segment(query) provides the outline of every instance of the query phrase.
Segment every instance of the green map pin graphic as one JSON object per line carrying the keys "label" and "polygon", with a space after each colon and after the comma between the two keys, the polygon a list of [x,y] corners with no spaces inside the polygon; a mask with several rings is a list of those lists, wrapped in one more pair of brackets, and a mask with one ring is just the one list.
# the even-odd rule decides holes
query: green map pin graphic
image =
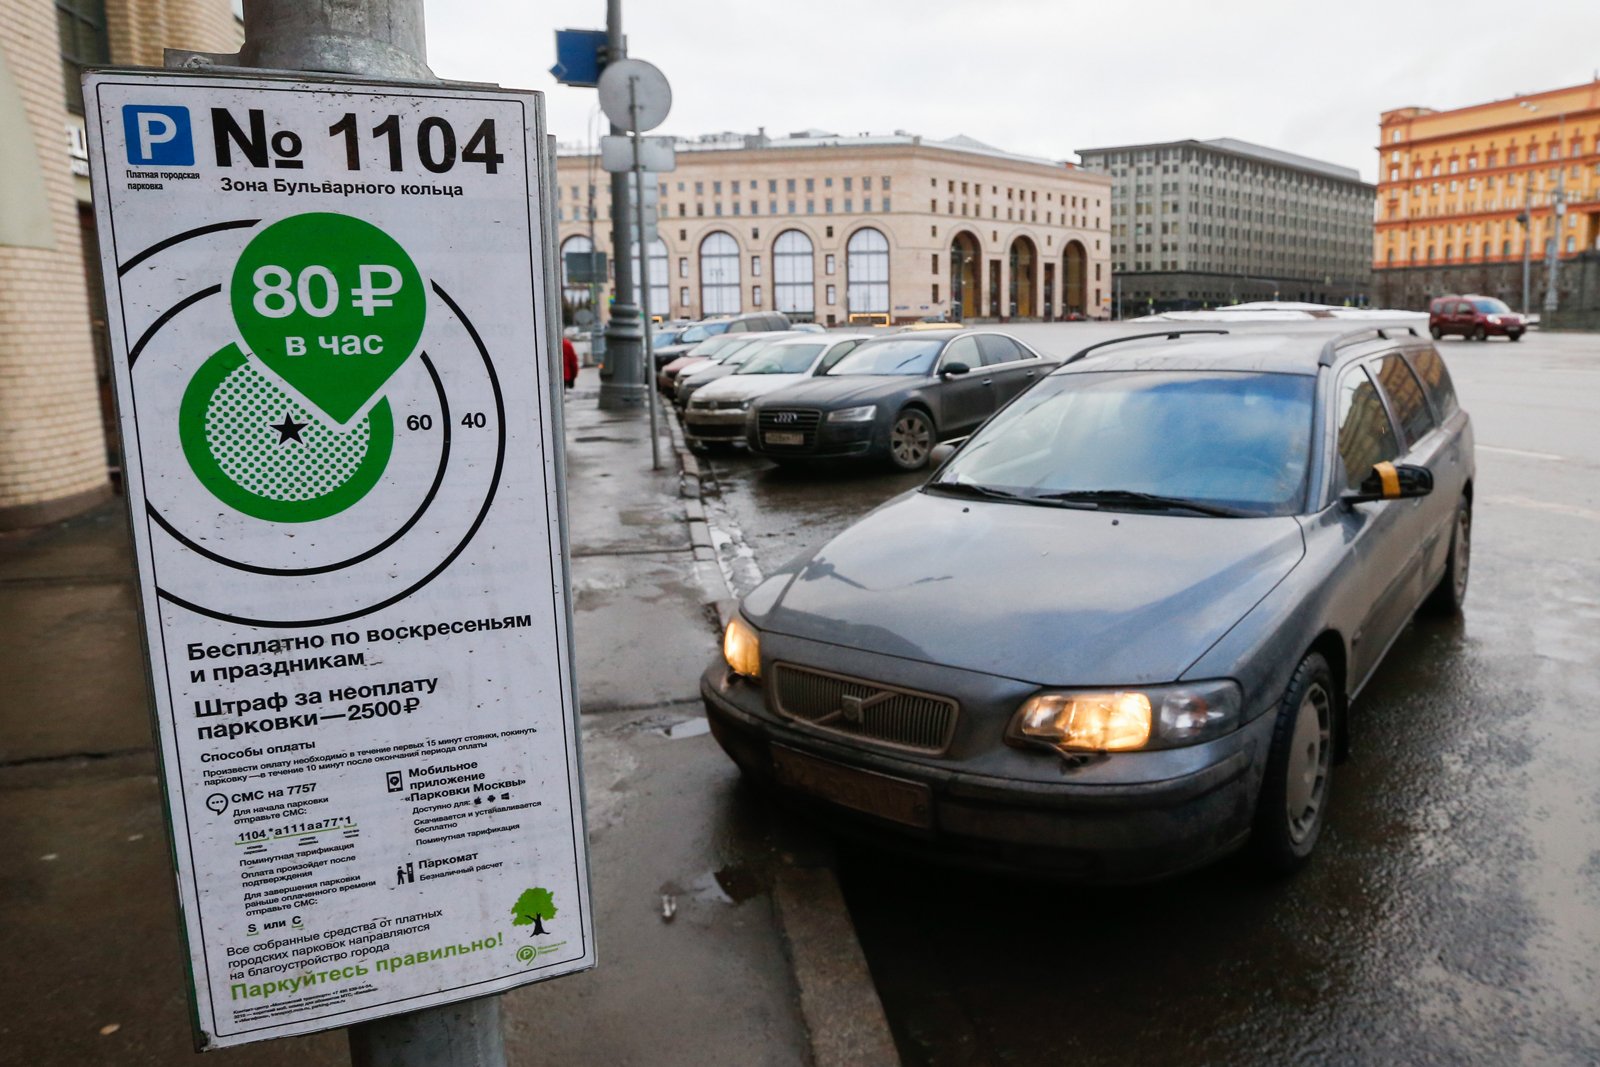
{"label": "green map pin graphic", "polygon": [[337,424],[346,424],[415,351],[424,325],[426,303],[421,276],[405,250],[383,230],[363,220],[336,213],[318,212],[287,217],[263,229],[242,251],[229,284],[234,320],[247,347],[267,366]]}

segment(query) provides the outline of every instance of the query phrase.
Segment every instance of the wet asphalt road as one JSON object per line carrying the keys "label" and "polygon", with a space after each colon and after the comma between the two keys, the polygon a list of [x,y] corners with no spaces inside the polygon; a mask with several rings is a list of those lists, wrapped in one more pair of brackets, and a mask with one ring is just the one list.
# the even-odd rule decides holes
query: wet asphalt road
{"label": "wet asphalt road", "polygon": [[[1291,880],[1264,884],[1232,861],[1175,881],[1136,889],[1088,891],[967,873],[842,849],[841,878],[876,980],[907,1064],[1548,1064],[1600,1064],[1600,478],[1600,337],[1536,334],[1519,344],[1446,341],[1440,344],[1477,431],[1478,467],[1472,583],[1463,620],[1417,622],[1404,633],[1352,712],[1352,760],[1336,768],[1330,819],[1313,865]],[[791,472],[739,453],[712,457],[722,493],[711,512],[746,558],[734,568],[739,583],[771,570],[921,478],[876,470]],[[1058,355],[1114,333],[1116,325],[1019,326],[1015,333]]]}

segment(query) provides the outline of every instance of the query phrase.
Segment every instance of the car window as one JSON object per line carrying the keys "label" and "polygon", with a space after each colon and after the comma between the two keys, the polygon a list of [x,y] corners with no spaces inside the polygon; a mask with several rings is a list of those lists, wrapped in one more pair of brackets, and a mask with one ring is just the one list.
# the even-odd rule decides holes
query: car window
{"label": "car window", "polygon": [[1455,314],[1471,315],[1473,311],[1472,305],[1468,302],[1462,301],[1455,304]]}
{"label": "car window", "polygon": [[839,343],[825,356],[815,373],[820,374],[825,374],[846,355],[852,351],[859,345],[859,341],[850,340]]}
{"label": "car window", "polygon": [[1441,421],[1447,420],[1460,409],[1450,376],[1438,351],[1432,347],[1411,352],[1410,359]]}
{"label": "car window", "polygon": [[984,334],[977,337],[978,346],[983,358],[984,365],[993,365],[1023,359],[1023,354],[1009,337],[993,334]]}
{"label": "car window", "polygon": [[983,365],[983,358],[975,338],[968,336],[953,339],[945,349],[942,359],[942,366],[948,366],[953,363],[963,363],[970,369],[976,369]]}
{"label": "car window", "polygon": [[1379,392],[1362,368],[1358,367],[1348,372],[1340,382],[1338,436],[1338,449],[1344,468],[1345,488],[1357,489],[1376,463],[1395,460],[1399,454],[1398,441]]}
{"label": "car window", "polygon": [[1395,419],[1400,423],[1408,444],[1414,443],[1434,428],[1436,424],[1420,383],[1397,351],[1381,358],[1377,366],[1377,379],[1384,392],[1389,398]]}

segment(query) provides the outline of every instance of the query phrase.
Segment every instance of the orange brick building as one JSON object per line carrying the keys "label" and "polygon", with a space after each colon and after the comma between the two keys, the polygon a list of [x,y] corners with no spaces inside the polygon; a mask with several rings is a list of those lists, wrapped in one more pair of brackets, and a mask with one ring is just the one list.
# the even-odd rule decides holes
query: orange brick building
{"label": "orange brick building", "polygon": [[[1517,308],[1521,303],[1524,246],[1531,240],[1534,264],[1530,279],[1535,311],[1543,303],[1546,244],[1554,226],[1563,263],[1559,273],[1562,308],[1584,306],[1596,295],[1585,292],[1600,237],[1600,80],[1595,82],[1446,111],[1410,106],[1382,114],[1374,262],[1377,296],[1384,306],[1421,308],[1429,297],[1459,291],[1498,296]],[[1557,218],[1557,189],[1562,189],[1566,215]],[[1526,210],[1531,227],[1518,220]]]}

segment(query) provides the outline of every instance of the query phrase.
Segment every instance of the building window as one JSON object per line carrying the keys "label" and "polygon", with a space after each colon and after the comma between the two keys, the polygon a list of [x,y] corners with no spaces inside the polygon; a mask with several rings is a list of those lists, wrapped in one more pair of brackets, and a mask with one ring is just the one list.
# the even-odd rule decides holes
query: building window
{"label": "building window", "polygon": [[891,187],[889,176],[882,176],[880,187],[882,191],[889,191]]}
{"label": "building window", "polygon": [[833,198],[829,197],[824,199],[824,213],[832,213],[834,208],[834,203]]}
{"label": "building window", "polygon": [[761,266],[761,257],[758,255],[752,255],[750,265],[752,277],[760,277],[762,273]]}
{"label": "building window", "polygon": [[89,66],[102,66],[109,62],[104,0],[56,0],[59,46],[62,62],[66,103],[68,111],[80,115],[84,113],[81,83],[83,68]]}
{"label": "building window", "polygon": [[814,247],[808,236],[798,230],[788,230],[778,236],[773,244],[774,282],[774,297],[776,310],[793,315],[810,317],[814,315]]}
{"label": "building window", "polygon": [[586,235],[576,235],[569,238],[561,244],[561,268],[562,298],[564,309],[575,309],[589,306],[591,302],[591,289],[588,283],[575,283],[569,275],[566,257],[568,253],[588,253],[593,251],[593,244]]}
{"label": "building window", "polygon": [[847,297],[846,310],[848,314],[887,314],[889,310],[889,245],[884,235],[876,229],[863,228],[852,234],[847,243],[847,262],[846,267]]}
{"label": "building window", "polygon": [[826,303],[831,306],[836,304],[836,290],[835,286],[830,284],[826,286],[826,294],[825,292]]}
{"label": "building window", "polygon": [[690,290],[688,286],[680,287],[680,306],[686,308],[690,307]]}
{"label": "building window", "polygon": [[812,194],[815,190],[815,182],[814,178],[807,178],[805,181],[805,191]]}
{"label": "building window", "polygon": [[678,278],[688,278],[688,257],[679,257],[678,262]]}
{"label": "building window", "polygon": [[[651,243],[649,255],[649,300],[653,313],[664,312],[669,305],[670,299],[669,274],[669,255],[665,243],[658,237]],[[642,277],[639,261],[639,246],[635,241],[630,252],[634,279],[638,282]]]}
{"label": "building window", "polygon": [[831,276],[835,274],[835,255],[830,253],[825,255],[824,274]]}
{"label": "building window", "polygon": [[882,198],[882,204],[881,208],[882,212],[887,213],[891,212],[891,198],[887,196]]}
{"label": "building window", "polygon": [[739,271],[740,256],[736,241],[728,233],[716,231],[704,238],[700,246],[701,309],[704,315],[727,314],[738,314],[741,309],[740,278]]}
{"label": "building window", "polygon": [[752,302],[754,307],[759,308],[763,306],[763,301],[762,286],[755,284],[752,288]]}
{"label": "building window", "polygon": [[850,198],[845,198],[844,203],[844,213],[853,213],[853,200]]}

